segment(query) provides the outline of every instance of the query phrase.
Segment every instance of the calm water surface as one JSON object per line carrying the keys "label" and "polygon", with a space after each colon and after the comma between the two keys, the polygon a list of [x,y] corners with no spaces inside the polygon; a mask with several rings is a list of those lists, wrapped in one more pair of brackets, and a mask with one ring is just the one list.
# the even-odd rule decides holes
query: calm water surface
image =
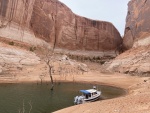
{"label": "calm water surface", "polygon": [[[50,84],[47,84],[49,85],[43,83],[43,85],[31,84],[0,84],[0,113],[18,113],[24,109],[26,111],[23,113],[29,113],[30,108],[31,108],[29,103],[31,103],[32,107],[31,113],[50,113],[57,110],[67,107],[72,106],[73,104],[73,100],[76,95],[80,95],[79,90],[84,89],[89,89],[93,87],[93,84],[89,84],[73,83],[65,83],[55,84],[54,91],[51,91],[50,88]],[[101,99],[108,99],[117,97],[122,95],[125,94],[125,91],[121,89],[107,86],[100,85],[96,87],[103,92],[102,93]]]}

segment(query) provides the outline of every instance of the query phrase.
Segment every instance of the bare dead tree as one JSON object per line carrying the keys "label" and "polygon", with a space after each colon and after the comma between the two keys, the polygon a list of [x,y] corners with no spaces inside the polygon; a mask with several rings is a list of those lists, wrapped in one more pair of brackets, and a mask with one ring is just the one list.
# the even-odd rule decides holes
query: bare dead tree
{"label": "bare dead tree", "polygon": [[42,75],[39,75],[39,77],[41,81],[41,85],[42,85],[44,77],[46,76]]}
{"label": "bare dead tree", "polygon": [[43,54],[42,58],[43,56],[42,60],[43,59],[46,64],[48,68],[48,72],[51,80],[51,90],[53,90],[54,86],[54,82],[52,74],[54,66],[55,58],[54,59],[54,54],[51,50],[46,47],[44,47]]}
{"label": "bare dead tree", "polygon": [[62,73],[63,68],[62,67],[60,62],[59,61],[58,73],[60,77],[60,81],[61,81]]}
{"label": "bare dead tree", "polygon": [[52,71],[53,65],[51,61],[51,58],[53,57],[49,58],[48,57],[46,64],[47,64],[49,69],[49,73],[52,85],[51,87],[51,91],[52,89],[53,91],[54,83],[52,75]]}

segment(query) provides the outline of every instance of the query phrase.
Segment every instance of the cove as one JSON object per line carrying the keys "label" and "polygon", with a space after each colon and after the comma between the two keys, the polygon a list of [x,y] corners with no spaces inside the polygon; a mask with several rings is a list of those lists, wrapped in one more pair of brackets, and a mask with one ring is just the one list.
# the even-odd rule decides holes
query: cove
{"label": "cove", "polygon": [[[73,103],[74,99],[75,96],[80,94],[79,91],[81,89],[89,89],[93,87],[93,84],[73,83],[55,83],[54,89],[52,92],[50,89],[50,84],[43,83],[42,85],[38,84],[33,84],[29,83],[31,84],[0,84],[0,113],[17,113],[22,112],[22,110],[26,111],[23,113],[29,113],[30,110],[32,111],[30,113],[50,113],[57,110],[74,105]],[[117,97],[125,94],[125,90],[119,88],[108,86],[101,85],[97,85],[97,88],[102,91],[101,99],[108,99]]]}

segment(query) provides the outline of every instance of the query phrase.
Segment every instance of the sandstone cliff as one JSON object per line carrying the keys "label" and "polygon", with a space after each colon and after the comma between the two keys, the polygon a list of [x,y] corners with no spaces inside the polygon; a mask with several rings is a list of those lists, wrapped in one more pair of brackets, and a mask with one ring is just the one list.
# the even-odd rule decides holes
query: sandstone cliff
{"label": "sandstone cliff", "polygon": [[128,4],[128,14],[126,19],[126,23],[125,34],[123,40],[123,44],[125,48],[125,49],[129,49],[129,50],[118,56],[110,65],[108,69],[111,70],[123,73],[129,73],[135,75],[141,75],[150,76],[150,21],[149,23],[150,17],[150,0],[131,0]]}
{"label": "sandstone cliff", "polygon": [[143,45],[149,45],[150,43],[150,21],[149,23],[150,17],[150,1],[148,0],[131,0],[128,4],[128,11],[127,15],[126,22],[125,34],[123,42],[126,49],[128,49],[134,46],[135,47]]}
{"label": "sandstone cliff", "polygon": [[108,22],[92,20],[73,14],[71,10],[62,3],[56,0],[1,0],[0,3],[0,16],[1,14],[0,21],[1,19],[0,26],[0,36],[17,40],[25,42],[36,45],[40,45],[41,46],[45,45],[55,49],[56,50],[60,50],[60,49],[73,51],[78,50],[78,51],[97,52],[100,56],[100,52],[107,52],[107,54],[116,55],[116,53],[115,52],[119,50],[120,45],[122,44],[122,40],[119,33],[115,27],[110,23]]}

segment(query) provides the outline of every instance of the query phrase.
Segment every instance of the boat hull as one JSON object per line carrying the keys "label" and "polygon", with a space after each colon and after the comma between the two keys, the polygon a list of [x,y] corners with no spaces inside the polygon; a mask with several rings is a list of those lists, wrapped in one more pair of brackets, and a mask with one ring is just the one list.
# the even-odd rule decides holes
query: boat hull
{"label": "boat hull", "polygon": [[92,102],[98,100],[99,100],[100,96],[101,95],[98,96],[94,98],[88,99],[84,99],[84,101],[89,102],[89,101]]}
{"label": "boat hull", "polygon": [[83,96],[76,96],[75,99],[74,103],[76,104],[80,104],[88,102],[91,102],[99,100],[101,93],[100,91],[97,91],[97,95],[92,96],[91,94],[91,97],[87,98],[85,98],[86,96],[81,95]]}

